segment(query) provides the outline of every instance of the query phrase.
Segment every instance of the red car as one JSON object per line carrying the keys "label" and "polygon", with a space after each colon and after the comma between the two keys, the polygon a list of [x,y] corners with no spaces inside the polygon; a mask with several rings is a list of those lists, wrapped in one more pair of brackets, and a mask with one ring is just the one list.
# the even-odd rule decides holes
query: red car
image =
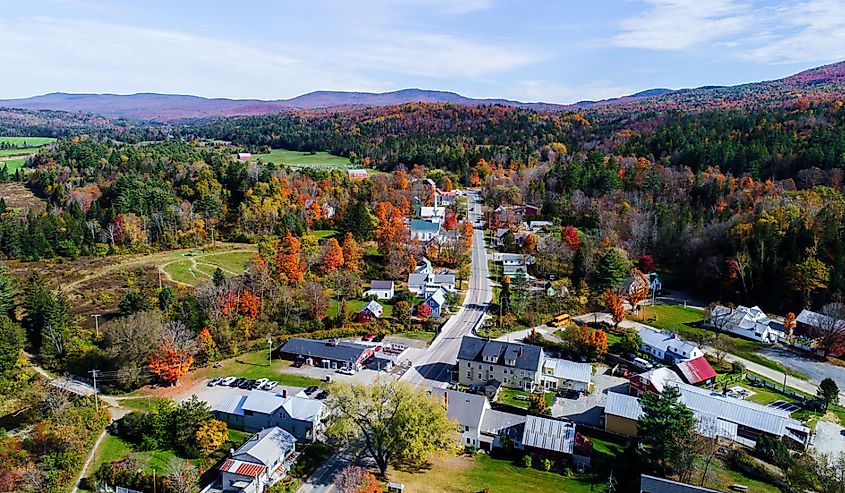
{"label": "red car", "polygon": [[362,340],[368,342],[373,340],[376,336],[376,334],[374,333],[370,333],[362,337]]}

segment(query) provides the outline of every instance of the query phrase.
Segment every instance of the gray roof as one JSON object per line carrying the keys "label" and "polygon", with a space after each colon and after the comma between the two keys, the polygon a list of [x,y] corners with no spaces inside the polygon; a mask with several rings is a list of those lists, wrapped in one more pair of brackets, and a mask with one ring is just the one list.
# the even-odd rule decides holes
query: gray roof
{"label": "gray roof", "polygon": [[830,326],[845,325],[845,320],[840,320],[838,325],[833,323],[833,318],[820,313],[805,309],[801,311],[796,318],[796,322],[804,324],[817,329],[823,325],[826,327]]}
{"label": "gray roof", "polygon": [[441,274],[433,276],[433,283],[438,284],[454,284],[456,279],[455,274]]}
{"label": "gray roof", "polygon": [[522,441],[523,445],[546,450],[568,454],[572,454],[574,449],[575,435],[575,424],[569,421],[564,421],[536,416],[527,416]]}
{"label": "gray roof", "polygon": [[215,411],[223,412],[228,414],[243,415],[243,403],[248,399],[246,395],[233,394],[230,395],[216,407]]}
{"label": "gray roof", "polygon": [[[498,435],[510,429],[524,426],[526,420],[525,416],[505,412],[492,409],[487,409],[483,416],[481,427],[481,432],[487,434]],[[521,432],[518,436],[522,436]]]}
{"label": "gray roof", "polygon": [[[682,383],[666,383],[678,387],[681,393],[680,401],[693,411],[699,420],[705,417],[712,417],[724,422],[743,426],[777,436],[788,436],[804,442],[798,433],[809,433],[809,428],[791,417],[788,412],[747,401],[730,397],[719,393]],[[643,411],[636,397],[609,392],[604,409],[607,414],[638,420]],[[732,424],[719,426],[726,429],[733,428]]]}
{"label": "gray roof", "polygon": [[719,491],[683,483],[667,479],[642,474],[641,477],[641,484],[640,489],[641,493],[720,493]]}
{"label": "gray roof", "polygon": [[541,347],[504,341],[489,340],[466,336],[462,338],[457,360],[465,360],[483,362],[483,355],[493,355],[501,360],[496,364],[504,365],[504,361],[500,358],[506,354],[508,350],[515,351],[511,354],[519,354],[516,358],[516,368],[534,371],[539,371],[541,368],[541,362],[543,358],[543,351]]}
{"label": "gray roof", "polygon": [[250,391],[241,407],[245,410],[265,414],[272,414],[283,404],[284,400],[281,396],[271,392],[259,390]]}
{"label": "gray roof", "polygon": [[335,344],[330,341],[326,341],[298,338],[291,339],[280,348],[280,352],[305,357],[314,357],[339,361],[358,361],[364,352],[370,349],[368,346],[342,341]]}
{"label": "gray roof", "polygon": [[658,348],[664,352],[673,353],[680,356],[691,358],[695,350],[699,348],[694,344],[682,339],[672,332],[653,329],[652,328],[642,327],[638,331],[643,343],[649,346]]}
{"label": "gray roof", "polygon": [[371,289],[376,290],[388,290],[393,289],[394,282],[389,280],[372,280],[371,283]]}
{"label": "gray roof", "polygon": [[592,365],[588,363],[575,362],[563,359],[547,357],[543,366],[552,370],[552,374],[555,378],[564,379],[577,382],[589,383],[592,378]]}
{"label": "gray roof", "polygon": [[484,395],[474,394],[448,389],[438,388],[432,388],[432,394],[443,403],[447,411],[447,415],[449,419],[457,422],[462,426],[468,426],[476,429],[480,428],[485,409],[488,406],[487,399]]}
{"label": "gray roof", "polygon": [[407,283],[409,287],[412,286],[424,286],[428,280],[429,274],[421,273],[414,273],[408,275]]}
{"label": "gray roof", "polygon": [[380,318],[383,312],[383,306],[375,301],[369,301],[359,312],[359,313],[367,310],[377,318]]}
{"label": "gray roof", "polygon": [[269,467],[275,463],[279,457],[285,457],[294,448],[296,440],[294,436],[278,427],[273,427],[262,430],[254,435],[233,453],[232,459],[255,463],[259,463]]}
{"label": "gray roof", "polygon": [[232,395],[228,397],[216,407],[213,411],[236,415],[244,415],[244,409],[265,414],[273,414],[281,407],[292,418],[300,421],[315,422],[319,420],[323,413],[324,403],[320,400],[298,395],[285,397],[276,393],[258,390],[253,390],[247,395]]}
{"label": "gray roof", "polygon": [[316,399],[294,395],[287,398],[282,406],[286,413],[292,418],[300,421],[315,422],[319,420],[323,413],[323,401]]}
{"label": "gray roof", "polygon": [[446,301],[445,298],[445,293],[442,288],[438,288],[431,296],[429,296],[428,300],[433,300],[439,307],[443,307]]}

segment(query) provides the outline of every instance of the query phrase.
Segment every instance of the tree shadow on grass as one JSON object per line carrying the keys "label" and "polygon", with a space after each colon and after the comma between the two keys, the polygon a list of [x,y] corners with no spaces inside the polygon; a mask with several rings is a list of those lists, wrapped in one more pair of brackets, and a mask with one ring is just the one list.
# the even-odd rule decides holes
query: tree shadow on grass
{"label": "tree shadow on grass", "polygon": [[420,463],[416,463],[404,461],[401,461],[394,464],[394,468],[399,471],[406,473],[415,474],[419,474],[424,473],[429,471],[433,468],[433,464],[431,462],[427,461]]}

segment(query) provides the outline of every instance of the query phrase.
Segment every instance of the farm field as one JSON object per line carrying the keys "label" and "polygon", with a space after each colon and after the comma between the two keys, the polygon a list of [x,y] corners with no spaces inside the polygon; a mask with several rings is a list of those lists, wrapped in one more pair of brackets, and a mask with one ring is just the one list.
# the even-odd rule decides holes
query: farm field
{"label": "farm field", "polygon": [[7,143],[17,147],[39,147],[56,141],[56,138],[48,137],[10,137],[0,136],[0,144]]}
{"label": "farm field", "polygon": [[349,159],[341,156],[333,155],[327,152],[316,152],[312,153],[299,151],[293,151],[282,149],[274,149],[270,153],[264,154],[253,154],[253,158],[260,158],[265,161],[292,167],[310,167],[333,168],[346,168],[351,166]]}
{"label": "farm field", "polygon": [[26,162],[26,158],[14,158],[12,159],[6,159],[0,160],[0,166],[6,165],[8,173],[14,173],[18,169],[23,168]]}

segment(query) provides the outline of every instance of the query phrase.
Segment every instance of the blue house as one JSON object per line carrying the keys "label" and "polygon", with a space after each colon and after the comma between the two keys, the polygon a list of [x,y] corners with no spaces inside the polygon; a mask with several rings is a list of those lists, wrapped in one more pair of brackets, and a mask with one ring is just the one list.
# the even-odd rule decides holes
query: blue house
{"label": "blue house", "polygon": [[424,302],[430,307],[432,316],[438,318],[442,316],[443,311],[446,306],[445,290],[440,288],[430,295]]}

